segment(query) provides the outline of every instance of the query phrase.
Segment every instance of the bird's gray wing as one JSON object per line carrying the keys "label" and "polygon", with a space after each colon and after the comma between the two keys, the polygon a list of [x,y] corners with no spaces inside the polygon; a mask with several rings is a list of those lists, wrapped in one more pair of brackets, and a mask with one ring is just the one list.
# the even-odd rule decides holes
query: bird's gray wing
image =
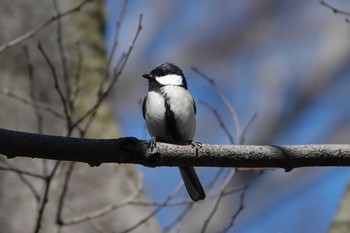
{"label": "bird's gray wing", "polygon": [[147,96],[146,96],[143,101],[142,110],[143,118],[145,119],[146,106]]}
{"label": "bird's gray wing", "polygon": [[193,98],[192,98],[194,110],[194,111],[196,115],[196,103]]}

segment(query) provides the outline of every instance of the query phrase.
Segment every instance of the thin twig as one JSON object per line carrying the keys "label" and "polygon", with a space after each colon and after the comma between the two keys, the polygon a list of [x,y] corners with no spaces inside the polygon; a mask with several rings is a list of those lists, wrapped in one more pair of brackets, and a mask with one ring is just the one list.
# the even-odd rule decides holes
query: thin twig
{"label": "thin twig", "polygon": [[[126,10],[129,0],[124,0],[122,5],[120,9],[119,17],[116,23],[115,29],[113,46],[110,54],[108,57],[106,70],[105,77],[103,78],[104,80],[107,79],[109,70],[110,67],[119,44],[119,37],[121,26],[123,23]],[[103,90],[101,87],[101,91]]]}
{"label": "thin twig", "polygon": [[186,218],[190,217],[189,216],[189,214],[192,209],[194,205],[194,203],[192,202],[188,204],[184,210],[175,218],[173,222],[166,227],[164,228],[163,233],[170,232],[175,233],[181,230],[181,224],[179,223],[184,223]]}
{"label": "thin twig", "polygon": [[237,210],[232,216],[230,222],[221,233],[225,233],[226,232],[231,228],[232,228],[237,217],[241,212],[244,208],[244,204],[245,196],[247,190],[253,182],[254,181],[261,175],[263,174],[263,171],[261,171],[255,175],[243,188],[240,197],[239,206]]}
{"label": "thin twig", "polygon": [[93,0],[85,0],[83,1],[73,8],[62,13],[61,14],[52,16],[51,18],[45,21],[39,25],[32,29],[26,33],[2,45],[0,45],[0,53],[8,49],[9,48],[14,46],[32,37],[46,27],[58,19],[67,16],[76,12],[80,11],[81,9],[84,5]]}
{"label": "thin twig", "polygon": [[212,179],[208,184],[206,187],[206,190],[208,190],[212,189],[214,185],[219,178],[225,170],[224,168],[219,168],[215,175]]}
{"label": "thin twig", "polygon": [[76,162],[70,162],[64,177],[64,179],[62,191],[59,197],[57,210],[56,217],[56,222],[59,226],[63,225],[62,218],[62,212],[64,205],[65,198],[68,188],[69,183],[73,170],[75,163]]}
{"label": "thin twig", "polygon": [[41,228],[42,221],[44,214],[45,207],[47,206],[48,200],[49,191],[50,191],[51,182],[59,166],[60,162],[61,161],[56,161],[54,166],[49,176],[46,178],[45,187],[44,193],[42,198],[42,202],[39,208],[37,219],[35,224],[34,233],[39,233],[39,232]]}
{"label": "thin twig", "polygon": [[230,183],[231,183],[237,172],[235,168],[233,169],[232,169],[222,186],[219,193],[218,194],[213,206],[213,207],[209,214],[207,218],[204,222],[201,232],[202,233],[206,232],[207,229],[210,221],[211,221],[219,206],[221,200],[225,191]]}
{"label": "thin twig", "polygon": [[4,167],[0,166],[0,170],[6,171],[10,171],[16,173],[21,181],[27,186],[33,195],[36,201],[39,202],[40,200],[40,196],[32,184],[25,176],[29,176],[37,178],[45,179],[46,178],[40,175],[25,171],[19,169],[14,167],[5,160],[6,159],[0,158],[0,162],[6,166],[7,167]]}
{"label": "thin twig", "polygon": [[207,81],[208,81],[215,91],[224,105],[231,114],[232,120],[235,126],[235,129],[238,140],[238,144],[242,144],[243,141],[241,128],[237,112],[229,101],[224,95],[221,91],[217,86],[214,80],[210,78],[195,67],[192,67],[192,70]]}
{"label": "thin twig", "polygon": [[16,173],[21,181],[26,185],[32,194],[33,194],[34,198],[37,202],[38,204],[40,201],[40,195],[36,189],[35,189],[33,184],[23,175],[24,174],[20,172],[16,172]]}
{"label": "thin twig", "polygon": [[255,121],[257,119],[258,115],[257,113],[254,113],[252,117],[251,117],[249,121],[245,127],[242,132],[242,144],[244,144],[244,139],[245,139],[248,132],[251,127]]}
{"label": "thin twig", "polygon": [[[61,102],[62,103],[67,124],[68,131],[71,131],[73,127],[72,128],[71,117],[67,104],[68,105],[65,97],[59,84],[59,83],[56,71],[54,66],[50,60],[48,56],[41,45],[41,44],[39,41],[38,47],[49,67],[51,71],[53,77],[55,90],[56,90],[60,98]],[[78,125],[77,123],[76,127]]]}
{"label": "thin twig", "polygon": [[123,56],[124,58],[121,63],[121,65],[119,69],[115,69],[113,77],[111,81],[108,85],[105,91],[101,92],[101,94],[94,105],[82,116],[77,120],[72,125],[73,128],[80,124],[80,123],[97,110],[104,99],[107,97],[115,83],[118,79],[122,73],[130,55],[135,45],[137,39],[142,29],[142,13],[139,18],[139,22],[137,30],[133,40],[125,56]]}
{"label": "thin twig", "polygon": [[146,222],[150,219],[156,214],[165,206],[170,202],[173,197],[178,193],[183,185],[183,182],[180,182],[175,188],[163,202],[161,205],[160,205],[150,213],[138,222],[132,226],[122,231],[118,232],[119,233],[126,233],[130,232],[134,230]]}
{"label": "thin twig", "polygon": [[208,103],[202,100],[199,100],[198,103],[202,105],[206,108],[213,113],[218,122],[220,126],[223,130],[228,138],[231,144],[234,144],[234,140],[232,135],[228,129],[223,121],[223,120],[217,110],[212,106]]}
{"label": "thin twig", "polygon": [[24,175],[30,176],[36,178],[42,179],[46,179],[46,176],[45,176],[31,172],[22,170],[14,167],[10,164],[6,162],[6,160],[1,157],[0,156],[0,161],[7,167],[0,167],[0,170],[10,171],[13,172],[20,173]]}
{"label": "thin twig", "polygon": [[[134,200],[136,201],[132,201],[128,204],[132,205],[141,206],[159,206],[163,205],[163,201],[152,201]],[[167,203],[167,207],[173,206],[190,205],[194,203],[193,201],[188,198],[183,198],[181,199],[170,201]],[[229,195],[243,190],[245,186],[239,186],[241,187],[236,187],[225,191],[223,194],[223,196]],[[207,195],[206,200],[210,200],[216,198],[218,194],[218,192],[210,195]]]}
{"label": "thin twig", "polygon": [[80,133],[80,137],[83,137],[81,138],[85,137],[85,136],[87,132],[91,126],[97,114],[97,108],[96,111],[95,111],[89,116],[88,117],[87,121]]}
{"label": "thin twig", "polygon": [[[65,92],[67,104],[68,110],[72,113],[73,108],[72,103],[69,97],[71,96],[71,89],[69,81],[67,64],[67,60],[64,47],[63,44],[63,36],[62,29],[61,18],[56,19],[57,28],[56,26],[57,31],[56,34],[57,32],[56,38],[59,49],[59,54],[62,65],[63,80]],[[55,13],[60,16],[60,12],[57,0],[53,0],[54,10],[55,8]]]}
{"label": "thin twig", "polygon": [[[33,73],[33,66],[30,61],[29,51],[28,50],[27,46],[23,46],[23,49],[27,64],[28,71],[29,87],[29,95],[32,103],[36,101],[35,92],[34,80]],[[43,118],[41,112],[40,114],[39,108],[33,105],[34,114],[35,114],[37,121],[37,127],[38,127],[37,131],[38,133],[42,133],[42,122]]]}
{"label": "thin twig", "polygon": [[72,84],[72,89],[71,96],[69,96],[70,101],[72,102],[72,106],[75,107],[75,104],[79,96],[81,88],[81,83],[80,83],[82,71],[83,58],[81,48],[79,41],[76,43],[77,57],[77,65],[75,73]]}
{"label": "thin twig", "polygon": [[0,170],[4,171],[8,171],[18,173],[32,177],[43,179],[47,178],[46,177],[42,175],[33,173],[31,172],[26,171],[16,168],[13,167],[9,168],[11,167],[6,167],[0,166]]}
{"label": "thin twig", "polygon": [[[329,4],[324,1],[321,0],[320,3],[322,5],[331,10],[336,14],[340,14],[346,16],[346,17],[350,16],[350,12],[338,9],[339,8],[336,8]],[[350,23],[350,19],[349,18],[345,18],[346,23]]]}
{"label": "thin twig", "polygon": [[120,61],[114,69],[112,80],[107,90],[111,88],[121,75],[127,62],[134,47],[136,43],[138,37],[143,27],[142,24],[143,15],[141,14],[140,14],[138,23],[138,27],[134,37],[131,44],[130,44],[127,52],[122,55]]}
{"label": "thin twig", "polygon": [[141,174],[140,174],[138,178],[138,183],[136,188],[134,192],[125,199],[123,201],[116,203],[108,205],[92,212],[78,216],[69,218],[67,219],[60,219],[59,222],[60,225],[70,225],[79,223],[91,220],[97,218],[101,217],[117,209],[127,206],[137,198],[139,197],[143,190],[143,178]]}
{"label": "thin twig", "polygon": [[[178,201],[172,201],[167,204],[167,206],[182,205],[187,204],[188,206],[183,210],[182,211],[174,221],[166,227],[164,228],[163,233],[170,232],[174,233],[178,232],[182,229],[181,226],[185,220],[185,219],[189,217],[189,214],[194,205],[193,201],[189,200],[180,200]],[[246,186],[245,184],[245,186],[233,188],[234,189],[227,190],[222,193],[222,196],[224,196],[239,192],[239,191],[243,191]],[[216,199],[219,194],[220,193],[215,193],[207,196],[206,200]],[[158,204],[160,203],[156,202],[158,203],[150,202],[146,202],[151,205]],[[224,169],[220,169],[221,171]],[[145,203],[144,203],[144,204],[148,205]]]}
{"label": "thin twig", "polygon": [[340,15],[350,16],[350,12],[342,10],[341,10],[337,8],[322,0],[318,2],[320,3],[320,4],[331,10],[336,14],[342,14]]}
{"label": "thin twig", "polygon": [[65,119],[65,117],[60,113],[47,104],[31,99],[28,99],[13,92],[7,89],[1,89],[0,92],[0,94],[7,96],[21,102],[22,103],[29,105],[35,108],[38,108],[47,112],[58,118],[63,119]]}
{"label": "thin twig", "polygon": [[[86,223],[92,226],[96,231],[97,232],[104,233],[109,232],[104,229],[104,225],[101,225],[101,224],[97,222],[92,220],[88,220]],[[72,208],[74,207],[70,206],[68,207],[66,206],[64,208],[70,215],[74,215],[78,214],[76,212],[78,211],[74,210],[73,212]]]}
{"label": "thin twig", "polygon": [[[181,222],[182,224],[185,220],[185,219],[189,217],[189,214],[194,205],[193,201],[188,200],[186,203],[185,201],[169,202],[166,206],[177,205],[189,204],[172,223],[163,230],[163,233],[168,232],[170,232],[175,233],[180,231],[181,229]],[[228,190],[221,194],[224,196],[241,191],[245,187],[238,187],[240,188],[236,188],[229,190]],[[215,194],[207,196],[206,200],[217,198],[218,194],[219,193],[215,193]]]}
{"label": "thin twig", "polygon": [[119,44],[119,36],[122,23],[124,19],[125,14],[129,0],[124,0],[120,10],[119,17],[116,23],[114,36],[114,40],[110,54],[108,57],[106,66],[105,73],[100,83],[99,89],[98,92],[98,96],[100,96],[102,94],[104,85],[107,80],[111,65],[112,62],[117,49]]}

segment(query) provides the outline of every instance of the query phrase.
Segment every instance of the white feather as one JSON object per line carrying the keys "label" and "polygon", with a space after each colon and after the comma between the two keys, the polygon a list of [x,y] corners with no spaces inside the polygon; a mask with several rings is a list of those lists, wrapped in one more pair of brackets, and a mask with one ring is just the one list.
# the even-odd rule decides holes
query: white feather
{"label": "white feather", "polygon": [[166,126],[165,117],[165,110],[166,112],[164,98],[161,94],[153,91],[149,91],[147,96],[145,117],[148,130],[151,136],[163,138],[165,138],[165,130]]}
{"label": "white feather", "polygon": [[[180,135],[183,137],[183,141],[177,141],[176,144],[187,144],[189,140],[192,140],[194,136],[196,128],[196,124],[193,99],[189,91],[182,87],[176,86],[166,86],[162,88],[166,95],[168,99],[171,111],[173,112]],[[151,136],[161,138],[170,142],[172,141],[172,138],[168,138],[170,135],[166,135],[165,102],[164,97],[159,93],[152,91],[148,93],[146,104],[146,110],[145,117],[148,130]]]}
{"label": "white feather", "polygon": [[164,86],[164,91],[169,99],[170,109],[174,112],[175,118],[180,134],[183,135],[185,144],[188,140],[192,140],[194,136],[196,128],[196,122],[194,108],[194,102],[190,92],[182,87],[172,86]]}
{"label": "white feather", "polygon": [[169,74],[169,75],[157,77],[155,77],[158,82],[163,85],[173,85],[178,86],[183,84],[183,77],[179,75],[173,74]]}

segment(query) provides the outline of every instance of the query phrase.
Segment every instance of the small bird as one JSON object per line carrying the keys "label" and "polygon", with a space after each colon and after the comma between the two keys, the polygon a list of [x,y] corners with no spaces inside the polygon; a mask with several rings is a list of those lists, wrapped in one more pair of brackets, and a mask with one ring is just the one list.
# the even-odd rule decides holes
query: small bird
{"label": "small bird", "polygon": [[[169,62],[165,62],[157,66],[148,74],[141,75],[149,81],[148,95],[144,98],[142,109],[144,118],[149,132],[151,136],[150,144],[151,150],[156,146],[156,142],[162,142],[181,145],[191,144],[194,146],[193,138],[196,130],[196,118],[195,120],[196,108],[195,101],[187,88],[187,84],[185,76],[179,67]],[[192,200],[197,201],[205,199],[206,196],[203,188],[193,167],[179,167],[180,172],[185,186]]]}

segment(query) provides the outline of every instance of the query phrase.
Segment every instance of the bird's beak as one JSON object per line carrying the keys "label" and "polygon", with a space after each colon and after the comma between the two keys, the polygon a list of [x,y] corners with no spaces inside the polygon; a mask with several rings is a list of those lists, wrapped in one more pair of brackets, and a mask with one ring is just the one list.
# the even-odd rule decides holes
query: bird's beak
{"label": "bird's beak", "polygon": [[144,74],[141,76],[147,79],[151,79],[153,77],[149,74]]}

